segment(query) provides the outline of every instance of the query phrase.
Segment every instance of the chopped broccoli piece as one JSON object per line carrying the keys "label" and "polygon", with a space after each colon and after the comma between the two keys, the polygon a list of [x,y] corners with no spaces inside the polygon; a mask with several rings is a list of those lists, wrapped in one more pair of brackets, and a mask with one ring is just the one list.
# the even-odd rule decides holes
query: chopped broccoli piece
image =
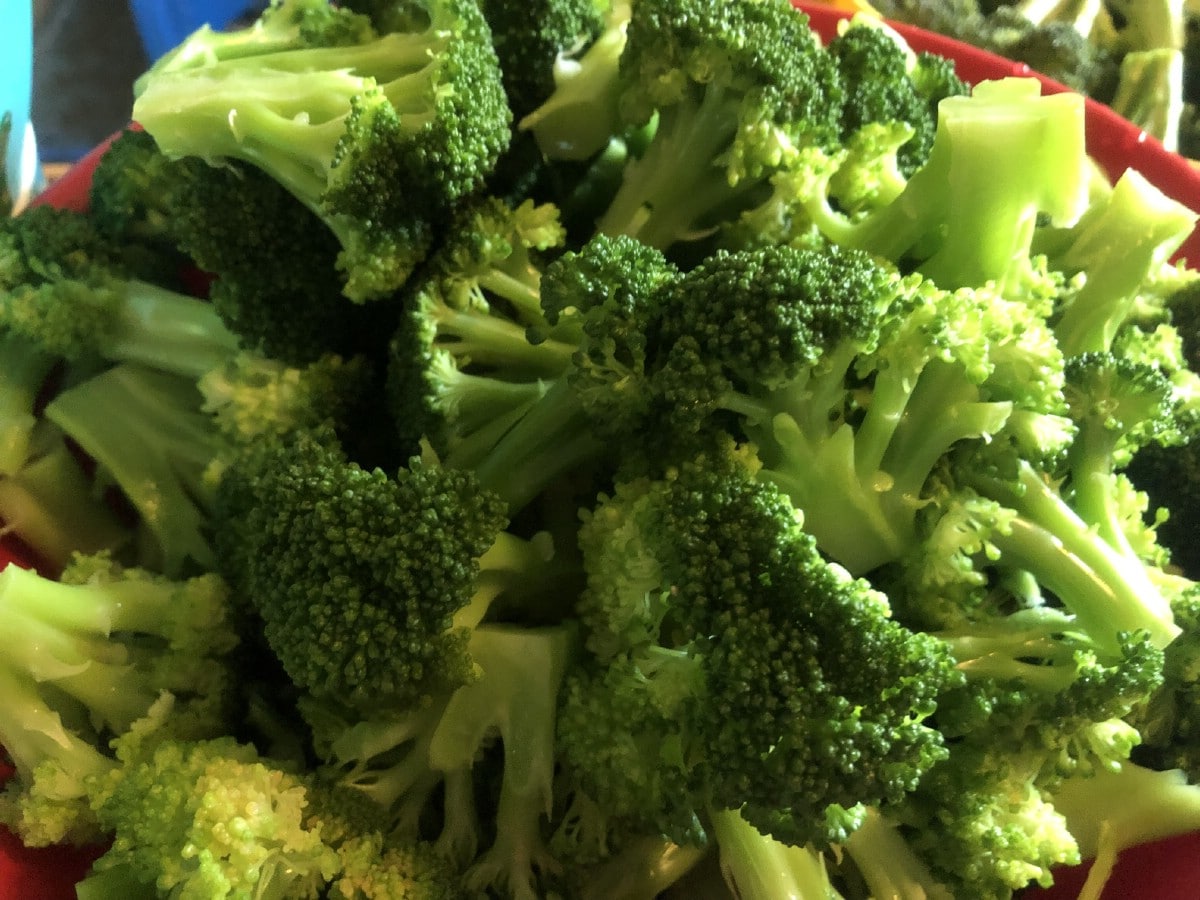
{"label": "chopped broccoli piece", "polygon": [[[324,220],[338,238],[345,294],[358,302],[390,294],[405,282],[430,247],[434,225],[452,204],[477,189],[509,140],[510,115],[488,26],[474,0],[429,0],[405,20],[405,30],[377,32],[352,13],[331,13],[280,44],[268,39],[262,47],[226,34],[213,38],[207,52],[191,52],[185,65],[168,58],[140,78],[133,114],[168,156],[194,156],[212,162],[237,158],[263,169]],[[306,0],[289,0],[264,14],[279,17]],[[355,39],[347,41],[346,17],[354,24]],[[249,26],[251,36],[264,29]]]}

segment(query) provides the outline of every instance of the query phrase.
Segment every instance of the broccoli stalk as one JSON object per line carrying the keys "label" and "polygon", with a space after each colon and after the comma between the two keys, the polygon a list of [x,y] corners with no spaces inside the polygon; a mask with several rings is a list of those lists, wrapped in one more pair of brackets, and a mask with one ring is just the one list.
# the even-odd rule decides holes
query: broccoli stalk
{"label": "broccoli stalk", "polygon": [[1200,826],[1200,789],[1177,770],[1157,771],[1128,763],[1118,770],[1065,781],[1053,794],[1053,804],[1065,816],[1069,829],[1079,842],[1082,856],[1093,860],[1087,879],[1078,896],[1082,900],[1099,900],[1121,850],[1139,844],[1192,831]]}
{"label": "broccoli stalk", "polygon": [[[137,511],[140,538],[139,557],[145,564],[176,576],[191,564],[210,570],[215,560],[207,530],[214,494],[203,475],[221,454],[225,445],[211,417],[201,409],[201,396],[193,379],[123,362],[59,393],[46,408],[44,415],[74,441],[97,463],[100,481],[114,483]],[[120,415],[112,415],[109,410],[120,410]]]}
{"label": "broccoli stalk", "polygon": [[49,573],[60,571],[76,553],[90,554],[105,551],[117,552],[130,543],[132,536],[130,527],[106,499],[98,495],[94,483],[62,431],[43,418],[24,439],[29,442],[24,459],[16,470],[0,478],[0,517],[5,538],[18,540],[32,551],[32,561]]}
{"label": "broccoli stalk", "polygon": [[1094,203],[1071,231],[1069,246],[1050,257],[1050,265],[1068,275],[1087,274],[1081,287],[1067,293],[1053,328],[1065,356],[1110,350],[1117,333],[1135,311],[1141,287],[1161,271],[1195,225],[1197,214],[1161,193],[1136,171],[1127,171],[1099,202]]}
{"label": "broccoli stalk", "polygon": [[714,813],[711,817],[713,835],[719,848],[721,871],[735,896],[751,898],[816,897],[838,900],[843,896],[834,888],[824,855],[804,846],[789,846],[764,835],[747,822],[736,809]]}

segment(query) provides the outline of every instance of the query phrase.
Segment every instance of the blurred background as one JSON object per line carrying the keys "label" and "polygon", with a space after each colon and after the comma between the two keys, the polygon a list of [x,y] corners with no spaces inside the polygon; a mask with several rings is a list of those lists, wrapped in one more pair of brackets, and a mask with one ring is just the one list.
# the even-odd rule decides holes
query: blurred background
{"label": "blurred background", "polygon": [[[220,27],[256,16],[266,4],[257,0],[33,0],[33,76],[30,108],[40,159],[51,168],[75,161],[101,140],[128,122],[131,107],[133,81],[156,58],[205,22]],[[22,3],[28,0],[0,0],[0,3]]]}

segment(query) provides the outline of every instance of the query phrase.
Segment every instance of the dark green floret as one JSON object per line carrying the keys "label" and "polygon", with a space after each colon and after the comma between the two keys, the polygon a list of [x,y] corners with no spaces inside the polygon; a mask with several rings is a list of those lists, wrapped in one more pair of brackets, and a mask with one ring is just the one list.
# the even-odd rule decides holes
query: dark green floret
{"label": "dark green floret", "polygon": [[[957,679],[950,659],[934,638],[909,632],[889,618],[885,598],[822,557],[784,494],[748,476],[745,457],[728,444],[655,478],[620,483],[587,517],[579,535],[588,582],[578,606],[590,657],[567,676],[558,738],[566,770],[582,792],[611,818],[686,844],[704,840],[709,813],[738,809],[754,826],[791,844],[841,842],[858,825],[864,805],[897,802],[944,753],[939,734],[925,725],[940,693]],[[852,653],[859,664],[843,666]]]}
{"label": "dark green floret", "polygon": [[628,129],[655,121],[654,134],[642,152],[626,164],[622,181],[596,226],[601,233],[631,235],[658,249],[701,238],[716,225],[757,202],[757,189],[765,187],[771,175],[787,166],[799,147],[836,140],[843,89],[832,57],[820,48],[807,26],[807,20],[783,0],[723,3],[715,7],[689,0],[633,4],[626,43],[619,57],[619,111]]}

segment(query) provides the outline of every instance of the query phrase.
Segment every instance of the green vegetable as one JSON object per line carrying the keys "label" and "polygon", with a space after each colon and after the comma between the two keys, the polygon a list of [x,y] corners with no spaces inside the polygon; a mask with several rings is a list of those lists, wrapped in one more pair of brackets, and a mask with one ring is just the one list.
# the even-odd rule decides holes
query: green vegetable
{"label": "green vegetable", "polygon": [[[1087,157],[1080,95],[1043,96],[1031,78],[962,85],[948,61],[918,54],[877,18],[855,17],[823,48],[786,0],[537,0],[276,0],[247,28],[193,33],[140,79],[133,127],[113,140],[93,179],[87,213],[33,208],[0,228],[0,520],[41,568],[0,571],[0,741],[16,772],[0,796],[0,820],[28,843],[100,842],[79,897],[645,899],[663,896],[1008,898],[1095,854],[1088,896],[1096,896],[1121,847],[1196,827],[1200,598],[1192,548],[1200,409],[1198,273],[1170,261],[1197,218],[1133,171],[1109,184]],[[1156,62],[1167,18],[1122,19],[1119,4],[1013,4],[984,18],[968,3],[909,5],[1101,76],[1115,59],[1085,41],[1109,22],[1126,65]],[[1129,796],[1162,805],[1153,822]]]}

